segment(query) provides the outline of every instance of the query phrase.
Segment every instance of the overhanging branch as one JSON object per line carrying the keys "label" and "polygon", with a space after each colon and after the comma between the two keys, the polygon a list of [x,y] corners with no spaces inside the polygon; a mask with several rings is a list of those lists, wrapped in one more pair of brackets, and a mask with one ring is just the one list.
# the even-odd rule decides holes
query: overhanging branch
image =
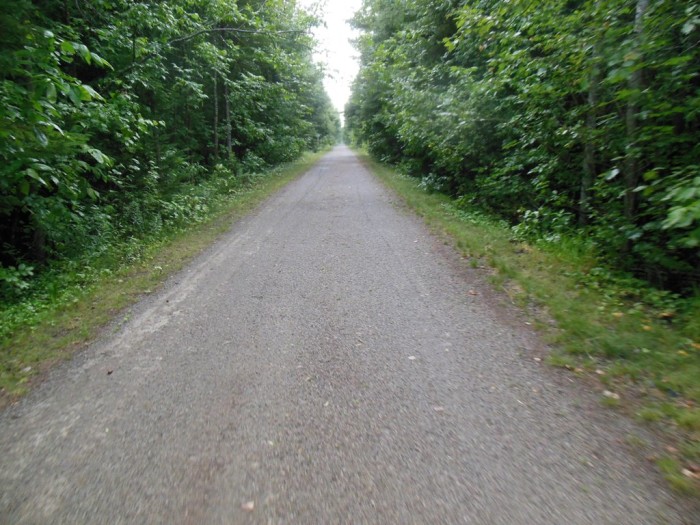
{"label": "overhanging branch", "polygon": [[299,30],[267,31],[268,30],[252,30],[236,28],[222,27],[224,28],[217,28],[203,29],[189,35],[173,39],[166,43],[166,45],[170,45],[189,40],[206,33],[221,32],[228,32],[252,34],[266,34],[270,35],[291,34],[299,34],[304,33],[307,31]]}
{"label": "overhanging branch", "polygon": [[[204,34],[213,33],[219,33],[226,32],[244,34],[274,35],[295,34],[302,34],[307,32],[304,30],[282,30],[278,31],[260,30],[225,27],[216,27],[212,28],[202,29],[190,34],[172,39],[165,43],[163,47],[168,47],[175,44],[188,41]],[[129,66],[121,70],[117,74],[119,77],[135,68],[137,66],[149,60],[157,55],[158,51],[152,51],[142,56],[137,60],[132,62]]]}

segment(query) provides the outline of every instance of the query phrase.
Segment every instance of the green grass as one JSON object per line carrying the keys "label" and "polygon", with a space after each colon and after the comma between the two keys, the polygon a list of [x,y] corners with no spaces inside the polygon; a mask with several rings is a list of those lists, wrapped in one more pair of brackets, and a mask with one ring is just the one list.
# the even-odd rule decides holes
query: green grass
{"label": "green grass", "polygon": [[657,465],[658,465],[665,478],[671,487],[680,492],[692,495],[697,495],[697,483],[683,474],[683,467],[676,457],[670,456],[664,456],[657,461]]}
{"label": "green grass", "polygon": [[321,157],[322,151],[254,178],[246,185],[212,200],[212,205],[198,223],[139,239],[133,239],[110,250],[90,263],[89,267],[67,262],[44,277],[40,292],[10,304],[0,304],[0,406],[7,404],[25,393],[56,362],[67,358],[97,336],[104,327],[145,294],[151,293],[172,274],[180,269],[231,227],[232,223],[247,214],[270,195],[309,169]]}
{"label": "green grass", "polygon": [[647,287],[638,281],[603,270],[584,240],[564,239],[556,243],[529,244],[518,239],[504,222],[441,194],[427,192],[417,179],[401,175],[363,155],[365,164],[436,232],[449,238],[457,249],[470,259],[472,269],[490,265],[491,283],[507,293],[512,303],[526,310],[544,337],[555,348],[548,359],[549,363],[596,379],[601,395],[605,389],[620,395],[620,400],[602,396],[601,404],[625,411],[663,430],[665,440],[674,443],[679,451],[676,457],[661,463],[660,467],[673,486],[686,491],[692,486],[696,495],[700,495],[700,484],[682,475],[683,465],[700,463],[700,302],[699,298],[683,299]]}

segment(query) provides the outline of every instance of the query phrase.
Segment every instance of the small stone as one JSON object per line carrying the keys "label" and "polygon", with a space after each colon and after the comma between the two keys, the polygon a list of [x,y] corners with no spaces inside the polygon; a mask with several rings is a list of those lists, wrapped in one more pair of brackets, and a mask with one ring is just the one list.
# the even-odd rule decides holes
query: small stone
{"label": "small stone", "polygon": [[681,471],[683,475],[692,479],[700,479],[700,475],[694,472],[689,469],[682,469],[682,471]]}

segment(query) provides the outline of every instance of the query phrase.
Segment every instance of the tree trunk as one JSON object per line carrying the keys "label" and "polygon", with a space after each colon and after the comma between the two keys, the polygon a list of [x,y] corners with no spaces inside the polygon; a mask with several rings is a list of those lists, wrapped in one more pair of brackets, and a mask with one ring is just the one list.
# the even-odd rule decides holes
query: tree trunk
{"label": "tree trunk", "polygon": [[35,220],[32,220],[33,233],[32,234],[31,251],[33,259],[41,264],[45,264],[47,260],[46,243],[46,233],[42,225]]}
{"label": "tree trunk", "polygon": [[597,62],[599,55],[599,46],[597,42],[593,49],[592,66],[589,80],[588,99],[588,109],[586,117],[586,133],[584,146],[583,175],[581,181],[579,205],[579,225],[584,227],[587,223],[590,216],[590,189],[596,174],[596,161],[594,140],[597,123],[598,88],[601,80],[600,75],[600,69]]}
{"label": "tree trunk", "polygon": [[[625,118],[627,145],[625,164],[625,190],[624,205],[625,217],[632,222],[637,212],[638,202],[636,190],[640,180],[640,174],[639,151],[637,141],[638,129],[639,97],[643,87],[642,69],[637,69],[630,76],[628,83],[628,88],[631,92],[629,101],[627,105]],[[641,53],[642,41],[644,30],[644,17],[648,8],[649,0],[637,0],[634,28],[634,50],[638,55],[636,59],[638,61],[642,59]]]}
{"label": "tree trunk", "polygon": [[219,132],[218,128],[219,116],[218,93],[218,84],[217,79],[218,73],[215,72],[213,77],[214,101],[214,120],[213,124],[214,142],[214,157],[218,159],[219,155]]}
{"label": "tree trunk", "polygon": [[[154,147],[156,155],[156,165],[159,169],[161,165],[161,150],[160,129],[160,125],[156,125],[154,128]],[[154,97],[151,103],[151,113],[153,120],[157,120],[157,104],[155,100],[155,95],[151,95]]]}
{"label": "tree trunk", "polygon": [[189,97],[186,93],[185,98],[184,108],[185,118],[185,126],[188,132],[188,136],[191,137],[192,135],[192,113],[189,106]]}
{"label": "tree trunk", "polygon": [[160,128],[158,125],[155,129],[155,142],[156,160],[156,164],[160,169],[161,163],[161,147],[160,132]]}
{"label": "tree trunk", "polygon": [[224,81],[224,96],[225,108],[226,130],[226,157],[230,158],[232,151],[232,127],[231,122],[230,107],[229,92],[227,82]]}

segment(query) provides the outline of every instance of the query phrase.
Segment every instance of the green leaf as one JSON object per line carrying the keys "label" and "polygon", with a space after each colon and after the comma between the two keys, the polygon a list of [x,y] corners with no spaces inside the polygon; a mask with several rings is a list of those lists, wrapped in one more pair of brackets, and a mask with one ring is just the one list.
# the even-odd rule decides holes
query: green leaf
{"label": "green leaf", "polygon": [[106,60],[100,56],[93,52],[91,54],[93,62],[98,65],[102,67],[109,68],[107,69],[113,70],[113,68],[111,64]]}
{"label": "green leaf", "polygon": [[99,149],[94,148],[90,148],[89,147],[88,152],[98,163],[99,164],[104,164],[109,163],[109,157],[108,157],[102,153]]}
{"label": "green leaf", "polygon": [[630,70],[627,68],[623,68],[619,69],[614,69],[610,71],[607,77],[608,81],[612,83],[618,83],[623,82],[628,80],[630,76]]}
{"label": "green leaf", "polygon": [[93,99],[103,100],[100,94],[91,87],[85,84],[83,84],[79,87],[81,95],[81,100],[85,101],[89,101]]}
{"label": "green leaf", "polygon": [[677,201],[683,202],[690,201],[698,197],[698,193],[700,193],[700,188],[697,189],[693,187],[687,187],[689,188],[684,188],[676,194],[675,199]]}
{"label": "green leaf", "polygon": [[76,50],[72,42],[65,40],[61,42],[61,51],[67,55],[71,55],[75,54]]}
{"label": "green leaf", "polygon": [[57,97],[57,92],[55,84],[53,82],[49,82],[47,86],[46,92],[46,96],[49,101],[54,102],[56,101]]}
{"label": "green leaf", "polygon": [[68,97],[73,103],[76,106],[80,106],[82,102],[81,93],[75,86],[71,86],[67,93]]}
{"label": "green leaf", "polygon": [[90,50],[83,44],[76,44],[76,49],[78,53],[87,64],[91,64],[92,60],[92,56]]}
{"label": "green leaf", "polygon": [[37,181],[44,186],[48,187],[48,185],[44,179],[33,169],[32,168],[28,168],[24,171],[29,177]]}
{"label": "green leaf", "polygon": [[604,177],[606,181],[610,181],[616,178],[620,172],[619,168],[614,168],[607,172]]}
{"label": "green leaf", "polygon": [[678,228],[685,228],[691,225],[693,221],[693,216],[690,214],[688,209],[684,207],[675,207],[670,212],[667,218],[663,221],[662,226],[663,229]]}
{"label": "green leaf", "polygon": [[41,145],[45,147],[48,145],[48,139],[46,135],[42,130],[35,126],[33,129],[35,136]]}
{"label": "green leaf", "polygon": [[56,124],[53,122],[40,121],[42,122],[37,123],[43,126],[50,127],[51,127],[61,135],[64,135],[64,131]]}
{"label": "green leaf", "polygon": [[673,66],[682,65],[692,61],[693,57],[690,55],[684,55],[682,56],[673,57],[663,62],[662,66]]}

